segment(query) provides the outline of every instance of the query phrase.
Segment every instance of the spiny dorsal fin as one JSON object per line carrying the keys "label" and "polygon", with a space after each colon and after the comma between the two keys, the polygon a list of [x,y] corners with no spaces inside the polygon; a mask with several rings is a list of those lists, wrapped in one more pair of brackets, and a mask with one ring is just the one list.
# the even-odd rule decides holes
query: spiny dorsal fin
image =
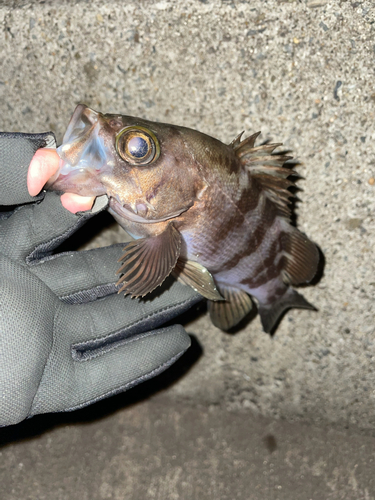
{"label": "spiny dorsal fin", "polygon": [[239,146],[241,142],[241,138],[244,133],[244,131],[240,132],[242,133],[237,134],[239,135],[230,143],[230,146],[234,149],[235,149]]}
{"label": "spiny dorsal fin", "polygon": [[241,133],[231,144],[237,157],[250,173],[253,180],[259,183],[264,190],[267,196],[276,204],[281,216],[290,217],[290,198],[295,197],[288,189],[295,186],[294,182],[287,177],[292,176],[300,177],[295,171],[283,165],[293,157],[282,154],[273,154],[273,151],[283,143],[266,144],[255,147],[255,142],[260,133],[260,131],[241,141]]}
{"label": "spiny dorsal fin", "polygon": [[243,132],[237,136],[231,144],[231,145],[235,151],[237,156],[238,156],[239,152],[241,152],[241,157],[247,147],[248,148],[250,149],[254,148],[255,142],[257,138],[260,134],[262,132],[258,132],[247,138],[242,141],[240,140],[243,134]]}

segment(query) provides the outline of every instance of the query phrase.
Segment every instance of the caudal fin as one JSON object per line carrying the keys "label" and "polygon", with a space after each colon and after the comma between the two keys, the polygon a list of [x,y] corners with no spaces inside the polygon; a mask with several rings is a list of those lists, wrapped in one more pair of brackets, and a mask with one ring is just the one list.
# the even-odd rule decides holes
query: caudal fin
{"label": "caudal fin", "polygon": [[291,308],[301,308],[305,309],[316,310],[314,306],[307,302],[305,298],[293,289],[290,286],[281,297],[271,304],[265,305],[259,303],[258,310],[260,315],[263,328],[266,333],[271,333],[282,313]]}

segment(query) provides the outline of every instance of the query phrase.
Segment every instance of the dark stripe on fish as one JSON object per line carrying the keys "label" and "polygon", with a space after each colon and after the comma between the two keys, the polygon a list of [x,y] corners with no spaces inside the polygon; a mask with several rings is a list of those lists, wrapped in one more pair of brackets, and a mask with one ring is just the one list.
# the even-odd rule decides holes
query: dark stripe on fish
{"label": "dark stripe on fish", "polygon": [[[262,205],[260,208],[261,217],[260,217],[252,221],[252,230],[244,234],[244,242],[241,246],[241,249],[222,265],[218,271],[230,270],[236,267],[244,257],[248,257],[258,250],[262,243],[269,229],[271,228],[275,221],[277,213],[274,209],[273,205],[266,197],[261,201]],[[233,231],[234,224],[232,223],[224,237],[220,232],[220,239],[223,240],[231,230]],[[243,222],[239,220],[236,226],[242,226]],[[274,235],[278,238],[278,234]],[[263,262],[262,267],[264,268]]]}

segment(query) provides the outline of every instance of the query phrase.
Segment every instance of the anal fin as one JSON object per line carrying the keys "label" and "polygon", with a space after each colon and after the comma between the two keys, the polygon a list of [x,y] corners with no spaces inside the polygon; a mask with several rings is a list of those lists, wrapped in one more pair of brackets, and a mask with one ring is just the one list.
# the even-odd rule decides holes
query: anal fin
{"label": "anal fin", "polygon": [[212,323],[219,328],[226,331],[237,325],[251,310],[253,306],[250,296],[245,292],[236,288],[222,287],[221,285],[220,290],[225,300],[216,302],[210,301],[208,303],[208,307]]}
{"label": "anal fin", "polygon": [[222,300],[223,298],[217,288],[214,280],[210,272],[203,266],[196,262],[182,259],[178,259],[176,266],[172,273],[174,277],[184,284],[192,287],[196,291],[209,300]]}
{"label": "anal fin", "polygon": [[181,235],[170,223],[163,232],[155,236],[140,239],[132,241],[124,248],[125,252],[119,260],[123,263],[116,273],[122,274],[116,285],[123,284],[119,291],[134,297],[143,296],[152,291],[161,284],[171,272],[175,266],[180,253],[181,243]]}

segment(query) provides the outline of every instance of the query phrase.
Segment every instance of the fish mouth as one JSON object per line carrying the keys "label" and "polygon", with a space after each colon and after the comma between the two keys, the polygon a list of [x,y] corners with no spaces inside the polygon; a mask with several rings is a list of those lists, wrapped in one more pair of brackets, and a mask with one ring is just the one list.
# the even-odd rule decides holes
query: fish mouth
{"label": "fish mouth", "polygon": [[102,114],[91,109],[81,104],[76,107],[63,138],[63,143],[57,150],[58,154],[65,163],[61,172],[63,174],[67,173],[69,169],[82,168],[89,168],[93,170],[98,170],[106,163],[107,153],[103,138],[99,135],[104,122]]}
{"label": "fish mouth", "polygon": [[87,128],[92,128],[98,122],[99,118],[102,114],[90,108],[83,104],[78,104],[75,109],[72,115],[65,133],[63,139],[63,143],[70,142],[74,138],[81,136],[83,131],[87,130]]}
{"label": "fish mouth", "polygon": [[127,220],[131,222],[136,222],[144,224],[151,224],[166,221],[177,217],[190,208],[191,207],[181,209],[175,212],[173,212],[162,217],[153,219],[148,218],[148,219],[138,213],[136,213],[131,205],[126,203],[124,204],[112,197],[110,197],[109,202],[109,210],[114,212],[118,216]]}
{"label": "fish mouth", "polygon": [[63,138],[63,144],[56,150],[60,158],[58,172],[46,183],[46,188],[58,191],[70,192],[86,196],[96,196],[105,194],[105,190],[98,177],[107,172],[111,172],[113,168],[110,152],[100,132],[104,122],[104,116],[80,103],[74,111]]}

